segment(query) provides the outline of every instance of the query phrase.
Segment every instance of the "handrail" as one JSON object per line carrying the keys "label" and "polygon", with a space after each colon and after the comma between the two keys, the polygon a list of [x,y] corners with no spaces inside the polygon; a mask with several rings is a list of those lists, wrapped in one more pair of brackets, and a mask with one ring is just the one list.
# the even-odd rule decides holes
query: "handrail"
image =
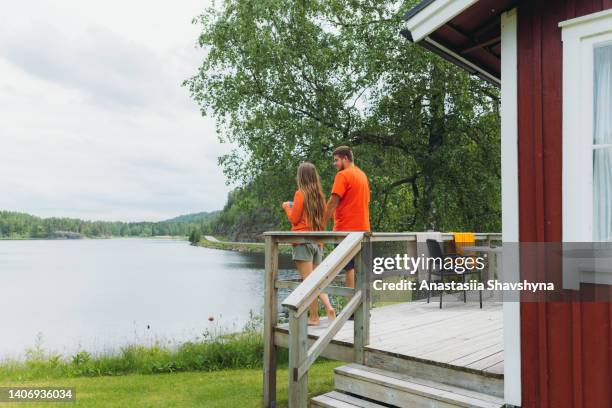
{"label": "handrail", "polygon": [[313,301],[317,299],[327,285],[332,282],[345,265],[359,252],[364,235],[364,232],[351,232],[347,236],[317,267],[283,302],[282,305],[296,312],[297,315],[301,315]]}
{"label": "handrail", "polygon": [[273,238],[277,243],[282,244],[307,243],[313,242],[328,243],[339,243],[351,232],[321,231],[301,231],[297,232],[293,231],[269,231],[262,234],[265,237]]}
{"label": "handrail", "polygon": [[[405,242],[416,242],[419,232],[373,232],[371,235],[371,242],[382,242],[391,241],[396,242],[400,241]],[[502,236],[500,233],[475,233],[474,235],[476,240],[501,240]],[[440,233],[441,239],[444,241],[452,241],[455,236],[451,233]]]}
{"label": "handrail", "polygon": [[[271,231],[263,233],[263,237],[272,237],[280,244],[306,243],[309,242],[334,243],[340,243],[350,232],[328,231],[306,231],[302,232],[284,231]],[[417,236],[421,232],[372,232],[370,236],[372,242],[398,241],[413,242],[417,241]],[[485,233],[474,233],[476,241],[485,240],[502,240],[502,233],[483,232]],[[455,236],[451,233],[445,233],[440,233],[442,241],[452,241]]]}

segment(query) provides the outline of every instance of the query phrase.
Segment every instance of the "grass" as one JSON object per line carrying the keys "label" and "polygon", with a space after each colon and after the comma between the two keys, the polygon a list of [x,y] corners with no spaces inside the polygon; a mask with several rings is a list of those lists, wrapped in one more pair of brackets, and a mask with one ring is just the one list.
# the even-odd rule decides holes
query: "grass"
{"label": "grass", "polygon": [[[136,374],[117,376],[62,378],[45,379],[22,381],[0,380],[0,386],[35,386],[74,387],[76,392],[76,403],[69,406],[98,408],[102,407],[108,408],[119,407],[148,407],[197,407],[216,408],[236,407],[245,408],[262,406],[262,369],[237,369],[212,372],[189,372],[158,374],[154,375]],[[313,396],[330,391],[333,387],[333,369],[343,363],[332,361],[322,361],[314,364],[309,371],[309,394]],[[286,368],[280,368],[278,372],[277,407],[287,407],[287,396],[288,374]],[[66,403],[20,403],[18,407],[66,407]],[[0,403],[0,407],[14,407],[14,403]]]}
{"label": "grass", "polygon": [[[26,349],[25,360],[7,360],[0,362],[0,382],[12,379],[22,381],[45,378],[67,378],[85,376],[92,376],[171,373],[190,371],[216,371],[225,369],[248,368],[258,368],[262,367],[263,343],[260,317],[252,315],[242,332],[234,333],[224,333],[220,331],[205,331],[200,338],[172,347],[160,343],[150,346],[130,345],[113,352],[95,355],[84,351],[66,357],[45,350],[42,346],[42,336],[37,337],[34,347]],[[283,349],[279,354],[279,362],[284,363],[287,359],[287,351]]]}

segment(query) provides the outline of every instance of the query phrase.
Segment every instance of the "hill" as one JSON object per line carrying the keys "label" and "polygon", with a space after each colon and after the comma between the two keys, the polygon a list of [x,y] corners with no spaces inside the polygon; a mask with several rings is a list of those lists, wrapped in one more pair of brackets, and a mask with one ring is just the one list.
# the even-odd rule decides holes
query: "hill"
{"label": "hill", "polygon": [[222,211],[213,211],[211,212],[202,212],[186,214],[175,217],[164,221],[165,222],[203,222],[201,221],[209,222],[214,220]]}

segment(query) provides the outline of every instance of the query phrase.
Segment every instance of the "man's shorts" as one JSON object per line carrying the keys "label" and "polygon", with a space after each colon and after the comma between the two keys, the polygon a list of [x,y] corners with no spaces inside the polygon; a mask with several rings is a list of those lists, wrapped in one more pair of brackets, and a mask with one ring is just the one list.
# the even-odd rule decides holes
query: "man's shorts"
{"label": "man's shorts", "polygon": [[[344,272],[348,272],[350,270],[355,268],[355,258],[353,258],[344,266],[343,270]],[[339,245],[337,244],[334,246],[336,247]]]}
{"label": "man's shorts", "polygon": [[352,258],[343,269],[344,271],[348,271],[355,268],[355,258]]}
{"label": "man's shorts", "polygon": [[306,243],[293,246],[292,256],[292,260],[296,261],[300,261],[313,262],[313,264],[321,264],[323,257],[323,249],[319,245],[312,243]]}

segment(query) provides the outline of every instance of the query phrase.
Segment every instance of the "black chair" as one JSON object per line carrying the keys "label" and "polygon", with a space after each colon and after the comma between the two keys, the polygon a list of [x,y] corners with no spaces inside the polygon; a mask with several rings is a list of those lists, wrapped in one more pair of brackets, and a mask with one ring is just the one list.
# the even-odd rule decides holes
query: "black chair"
{"label": "black chair", "polygon": [[[444,283],[444,276],[454,276],[461,275],[464,284],[466,280],[466,275],[474,274],[478,274],[478,281],[482,283],[482,270],[476,269],[459,273],[454,270],[445,270],[443,266],[439,269],[435,269],[433,264],[430,261],[428,271],[428,290],[427,303],[430,303],[431,291],[430,287],[432,280],[432,275],[436,275],[440,277],[440,282]],[[458,256],[454,254],[447,254],[445,255],[440,242],[434,239],[427,239],[426,242],[429,255],[428,253],[429,258],[437,258],[441,259],[443,264],[446,257],[450,257],[457,258]],[[442,299],[444,290],[440,290],[440,294],[439,307],[442,308]],[[479,290],[479,294],[480,308],[482,308],[482,290]],[[466,290],[463,290],[465,304],[467,301],[467,295]]]}

